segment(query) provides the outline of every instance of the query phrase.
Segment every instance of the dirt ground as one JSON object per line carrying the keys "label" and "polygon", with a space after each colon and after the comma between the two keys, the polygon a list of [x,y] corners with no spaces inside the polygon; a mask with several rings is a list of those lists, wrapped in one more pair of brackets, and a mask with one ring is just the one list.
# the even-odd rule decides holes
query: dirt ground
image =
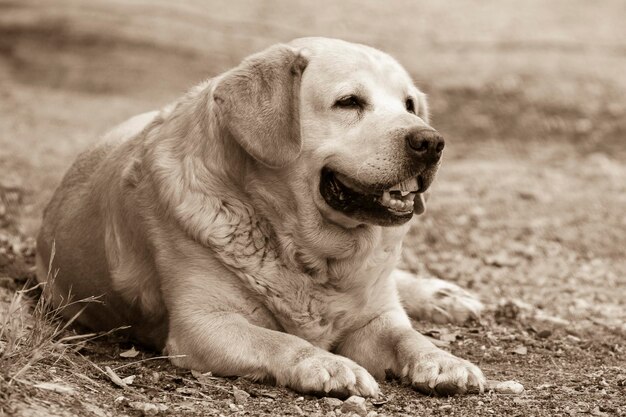
{"label": "dirt ground", "polygon": [[519,381],[526,389],[520,396],[491,393],[447,398],[425,397],[395,381],[382,382],[383,398],[365,403],[369,415],[544,416],[572,415],[626,416],[626,28],[622,22],[626,7],[622,1],[527,1],[375,2],[291,1],[158,1],[0,0],[0,325],[0,416],[226,416],[289,415],[333,416],[349,414],[342,402],[296,394],[289,390],[239,379],[219,378],[176,369],[165,359],[110,335],[88,335],[62,326],[37,298],[37,290],[18,292],[33,275],[34,239],[43,207],[74,156],[111,126],[136,113],[160,107],[197,82],[235,65],[247,54],[276,42],[307,35],[335,36],[374,45],[395,55],[409,70],[419,86],[429,94],[434,124],[447,139],[445,160],[431,194],[428,212],[415,221],[404,247],[403,267],[452,281],[479,294],[489,309],[479,321],[461,327],[414,323],[449,350],[478,364],[490,379]]}

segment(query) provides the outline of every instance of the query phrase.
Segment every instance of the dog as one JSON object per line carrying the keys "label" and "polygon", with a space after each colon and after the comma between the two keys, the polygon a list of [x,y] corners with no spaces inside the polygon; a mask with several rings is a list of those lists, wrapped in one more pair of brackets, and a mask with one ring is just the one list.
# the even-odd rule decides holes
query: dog
{"label": "dog", "polygon": [[[397,61],[375,48],[334,39],[305,38],[271,47],[244,60],[240,65],[199,85],[176,102],[159,111],[136,116],[112,130],[74,162],[46,208],[37,242],[38,281],[45,282],[57,272],[43,293],[78,323],[98,331],[129,325],[128,336],[152,348],[163,349],[177,366],[224,376],[241,376],[274,382],[300,392],[339,396],[354,395],[374,397],[380,392],[377,381],[390,373],[423,393],[446,395],[483,390],[485,379],[478,367],[437,347],[412,327],[407,311],[417,318],[459,322],[480,312],[481,302],[458,287],[435,279],[419,279],[395,268],[411,218],[425,211],[424,193],[433,181],[441,161],[445,139],[429,125],[426,98]],[[97,300],[83,305],[81,299]]]}

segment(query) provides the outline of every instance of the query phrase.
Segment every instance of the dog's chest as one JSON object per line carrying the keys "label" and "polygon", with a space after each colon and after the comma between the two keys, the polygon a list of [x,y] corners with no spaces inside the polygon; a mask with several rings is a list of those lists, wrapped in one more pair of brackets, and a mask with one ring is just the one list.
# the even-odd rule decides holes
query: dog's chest
{"label": "dog's chest", "polygon": [[397,300],[395,284],[390,278],[390,273],[395,266],[400,255],[401,247],[401,239],[381,239],[378,245],[360,256],[348,259],[329,261],[326,274],[300,276],[295,298],[291,293],[285,294],[277,300],[283,309],[289,311],[290,315],[277,315],[278,320],[286,331],[301,337],[316,345],[325,349],[330,349],[338,343],[346,333],[361,327],[384,311]]}
{"label": "dog's chest", "polygon": [[[323,266],[311,272],[304,264],[300,267],[283,258],[280,247],[268,232],[269,228],[262,219],[239,215],[242,220],[224,235],[224,241],[219,241],[213,236],[212,246],[222,261],[244,284],[270,313],[284,331],[301,337],[318,346],[328,349],[337,344],[341,337],[351,330],[361,327],[388,308],[390,303],[397,302],[395,284],[388,278],[399,257],[402,239],[408,227],[378,229],[369,235],[365,241],[356,242],[354,253],[340,259],[320,258],[317,263]],[[311,259],[315,256],[301,248],[304,257]]]}

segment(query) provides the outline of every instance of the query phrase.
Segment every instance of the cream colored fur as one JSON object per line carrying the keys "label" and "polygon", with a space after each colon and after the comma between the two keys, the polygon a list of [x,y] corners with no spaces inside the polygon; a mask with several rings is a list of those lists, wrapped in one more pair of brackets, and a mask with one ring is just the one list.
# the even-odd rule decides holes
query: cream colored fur
{"label": "cream colored fur", "polygon": [[[162,111],[137,116],[108,133],[96,146],[79,156],[47,207],[38,243],[39,280],[44,280],[53,245],[56,251],[52,264],[59,277],[45,289],[58,306],[71,298],[99,297],[100,303],[89,303],[78,322],[96,330],[130,325],[129,336],[174,355],[185,355],[172,360],[176,365],[220,375],[238,375],[271,380],[299,391],[374,396],[379,392],[376,380],[390,371],[421,391],[448,394],[482,389],[484,378],[478,367],[439,349],[412,328],[398,293],[399,284],[405,306],[418,317],[431,318],[436,310],[451,311],[445,320],[460,321],[480,312],[481,304],[454,285],[419,279],[394,270],[408,226],[386,227],[363,224],[326,206],[319,192],[320,169],[330,162],[363,181],[373,182],[397,176],[398,137],[411,126],[428,126],[425,99],[396,60],[373,48],[330,39],[310,38],[272,47],[245,60],[240,66],[200,85]],[[372,109],[366,116],[337,111],[331,106],[338,95],[356,88],[367,93]],[[404,98],[408,94],[416,100],[416,114],[407,113]],[[81,306],[66,307],[65,314],[71,317]]]}

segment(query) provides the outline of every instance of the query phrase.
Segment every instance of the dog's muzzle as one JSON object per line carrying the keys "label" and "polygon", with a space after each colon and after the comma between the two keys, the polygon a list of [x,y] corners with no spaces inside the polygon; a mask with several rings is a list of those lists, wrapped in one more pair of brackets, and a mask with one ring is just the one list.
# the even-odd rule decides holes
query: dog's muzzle
{"label": "dog's muzzle", "polygon": [[417,126],[407,131],[403,137],[405,149],[400,151],[405,162],[399,165],[405,173],[399,182],[395,184],[370,184],[364,183],[334,168],[327,166],[322,169],[321,174],[319,191],[324,200],[331,208],[359,221],[371,224],[386,226],[400,225],[411,219],[414,214],[422,214],[425,210],[425,202],[423,194],[432,182],[439,165],[445,144],[444,140],[438,132],[429,127]]}

